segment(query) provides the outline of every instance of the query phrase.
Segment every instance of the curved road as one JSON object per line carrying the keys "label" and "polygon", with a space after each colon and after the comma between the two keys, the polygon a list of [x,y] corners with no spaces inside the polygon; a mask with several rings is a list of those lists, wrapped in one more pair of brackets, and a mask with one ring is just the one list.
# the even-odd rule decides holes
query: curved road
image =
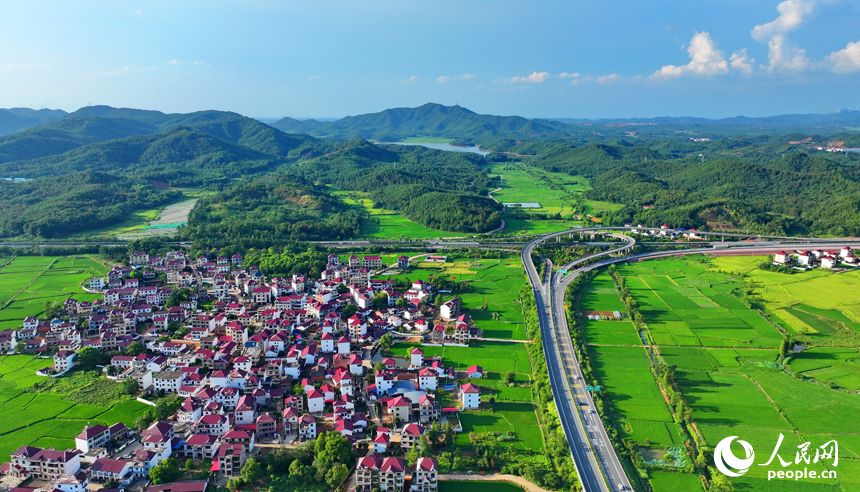
{"label": "curved road", "polygon": [[[573,231],[564,231],[540,237],[531,242],[523,249],[522,258],[535,297],[550,382],[563,430],[568,442],[575,467],[585,491],[609,491],[611,486],[613,490],[631,490],[631,486],[597,413],[590,395],[584,390],[581,370],[568,329],[564,308],[564,290],[574,277],[569,276],[562,280],[558,274],[552,279],[540,279],[531,257],[536,246],[546,240]],[[625,236],[613,235],[626,240],[623,246],[582,258],[562,268],[566,269],[593,258],[620,252],[634,246],[635,240]]]}
{"label": "curved road", "polygon": [[[527,244],[522,253],[522,258],[535,298],[551,386],[561,422],[584,491],[633,490],[589,394],[584,388],[584,381],[568,327],[564,304],[564,294],[570,283],[582,273],[615,263],[689,254],[743,255],[772,253],[789,246],[770,244],[756,246],[739,244],[734,247],[708,248],[646,253],[608,258],[574,269],[578,265],[596,258],[622,252],[636,244],[632,238],[616,234],[610,235],[625,240],[625,245],[578,259],[559,268],[562,270],[574,270],[564,275],[558,273],[549,281],[549,269],[541,279],[531,259],[535,246],[549,239],[573,232],[585,232],[589,230],[576,229],[542,236]],[[804,249],[821,248],[825,249],[836,248],[856,241],[823,240],[816,242],[793,244],[793,248]]]}

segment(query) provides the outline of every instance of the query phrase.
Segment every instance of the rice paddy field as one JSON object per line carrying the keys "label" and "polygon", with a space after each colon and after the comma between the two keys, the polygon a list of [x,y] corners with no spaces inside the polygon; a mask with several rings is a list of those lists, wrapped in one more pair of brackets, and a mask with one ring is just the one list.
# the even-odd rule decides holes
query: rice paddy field
{"label": "rice paddy field", "polygon": [[23,256],[1,262],[0,273],[0,330],[20,328],[25,317],[30,316],[38,316],[44,312],[45,303],[66,299],[74,294],[77,300],[92,300],[99,296],[92,294],[82,293],[80,286],[88,278],[99,275],[103,275],[109,270],[106,266],[89,257],[57,257]]}
{"label": "rice paddy field", "polygon": [[[86,423],[108,425],[121,421],[130,427],[147,406],[116,391],[118,385],[92,374],[76,372],[52,381],[53,385],[43,393],[32,386],[50,379],[34,375],[36,370],[53,365],[53,359],[41,359],[25,355],[0,356],[0,457],[7,456],[21,445],[29,445],[59,449],[74,448],[74,436],[80,433]],[[99,405],[88,404],[81,401],[99,402]]]}
{"label": "rice paddy field", "polygon": [[[643,315],[658,355],[668,365],[675,365],[678,386],[692,410],[696,428],[710,448],[729,435],[751,442],[756,452],[756,465],[767,462],[781,433],[784,437],[779,456],[793,464],[798,445],[808,441],[813,449],[835,439],[839,444],[839,466],[828,460],[802,465],[810,470],[837,470],[839,479],[767,480],[767,470],[783,469],[775,462],[770,466],[753,466],[745,476],[732,480],[736,490],[810,490],[815,491],[860,490],[860,428],[856,423],[860,410],[860,395],[855,391],[836,391],[827,384],[850,390],[860,389],[860,372],[858,368],[858,317],[855,309],[860,301],[860,275],[856,272],[836,274],[825,270],[789,275],[757,270],[766,257],[694,257],[629,263],[618,268]],[[627,345],[634,340],[622,322],[601,321],[584,324],[593,369],[608,393],[626,436],[640,444],[676,444],[684,440],[650,371],[646,348]],[[607,274],[601,274],[583,292],[579,310],[610,310],[614,288]],[[652,471],[650,480],[654,491],[701,490],[697,476]],[[784,333],[806,338],[811,348],[788,359],[787,368],[814,381],[793,378],[778,365],[778,348],[783,338]],[[763,312],[748,308],[742,296],[751,290],[763,302]],[[736,444],[735,455],[742,456],[743,450]]]}
{"label": "rice paddy field", "polygon": [[448,481],[440,480],[438,483],[439,492],[524,492],[520,486],[507,482],[491,481]]}
{"label": "rice paddy field", "polygon": [[[411,263],[415,268],[405,274],[381,277],[386,279],[405,278],[411,281],[420,280],[428,280],[433,276],[442,276],[460,282],[465,280],[469,282],[469,291],[450,294],[445,294],[447,298],[457,296],[462,300],[462,311],[471,316],[476,325],[483,330],[485,338],[527,340],[519,293],[522,285],[526,282],[522,265],[518,255],[506,255],[499,259],[479,259],[477,267],[468,259],[450,259],[445,263],[434,263],[419,261]],[[493,313],[497,313],[497,319],[493,318]]]}
{"label": "rice paddy field", "polygon": [[[525,345],[520,343],[493,342],[472,340],[468,347],[446,346],[426,346],[422,347],[425,357],[441,356],[446,367],[453,367],[457,370],[464,370],[473,365],[480,365],[486,372],[502,373],[509,372],[520,373],[526,377],[531,374],[531,367]],[[406,356],[413,347],[421,347],[421,344],[409,343],[396,343],[392,350],[398,355]],[[481,386],[482,381],[472,381]]]}
{"label": "rice paddy field", "polygon": [[467,449],[471,448],[469,433],[513,433],[515,440],[511,441],[498,441],[503,445],[507,444],[523,450],[543,450],[544,444],[541,430],[538,424],[533,404],[529,403],[502,403],[498,402],[493,405],[493,412],[480,412],[476,411],[460,412],[459,416],[464,432],[456,434],[455,445]]}

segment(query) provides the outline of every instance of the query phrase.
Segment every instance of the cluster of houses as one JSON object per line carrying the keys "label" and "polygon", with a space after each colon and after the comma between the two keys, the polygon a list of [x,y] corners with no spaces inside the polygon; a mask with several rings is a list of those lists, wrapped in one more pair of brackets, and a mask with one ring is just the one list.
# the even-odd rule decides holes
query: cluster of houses
{"label": "cluster of houses", "polygon": [[[84,492],[88,480],[128,482],[146,476],[152,468],[169,456],[211,462],[211,471],[230,477],[238,474],[259,443],[288,443],[315,439],[321,432],[338,432],[355,444],[365,442],[375,453],[359,459],[356,468],[358,485],[387,490],[403,490],[405,473],[411,471],[413,491],[436,491],[437,461],[423,457],[412,472],[400,456],[425,438],[425,431],[436,421],[460,430],[458,412],[481,407],[481,388],[473,383],[485,375],[477,364],[462,372],[445,366],[440,357],[426,357],[422,348],[414,347],[407,358],[384,358],[375,343],[384,335],[421,336],[429,344],[466,346],[478,332],[468,315],[462,314],[459,298],[437,306],[427,306],[433,290],[427,282],[415,281],[406,292],[397,292],[390,281],[373,280],[371,274],[384,268],[380,256],[350,257],[346,262],[331,254],[319,280],[297,275],[267,278],[255,266],[244,267],[241,254],[228,258],[214,253],[191,261],[179,251],[160,258],[142,252],[131,255],[131,267],[115,267],[106,278],[89,280],[88,287],[104,297],[93,302],[69,300],[63,305],[69,321],[26,319],[22,330],[10,333],[11,341],[40,339],[39,349],[55,350],[53,374],[74,368],[76,352],[85,347],[116,353],[104,369],[106,377],[118,381],[135,379],[144,393],[175,394],[184,400],[175,415],[136,434],[122,424],[88,426],[75,438],[76,449],[61,451],[21,445],[1,471],[10,477],[44,479],[63,492]],[[165,305],[175,288],[191,288],[189,299],[168,309]],[[140,447],[132,455],[110,456],[114,448],[139,441]],[[122,354],[132,341],[142,341],[148,350],[138,355]],[[167,339],[169,326],[182,326],[188,334],[179,339]],[[374,309],[373,298],[382,291],[389,297],[386,307]],[[153,272],[167,272],[166,285],[148,285],[161,283]],[[348,305],[356,305],[355,314],[347,318],[341,314]],[[436,398],[445,390],[445,401],[457,403],[444,408]],[[406,269],[409,259],[402,255],[396,266]],[[211,302],[212,308],[205,312],[197,305]]]}
{"label": "cluster of houses", "polygon": [[819,250],[790,252],[780,251],[774,255],[773,263],[777,265],[795,266],[796,268],[804,269],[819,266],[822,268],[832,269],[842,266],[847,266],[854,267],[858,266],[858,260],[853,253],[853,249],[849,246],[845,246],[837,252]]}

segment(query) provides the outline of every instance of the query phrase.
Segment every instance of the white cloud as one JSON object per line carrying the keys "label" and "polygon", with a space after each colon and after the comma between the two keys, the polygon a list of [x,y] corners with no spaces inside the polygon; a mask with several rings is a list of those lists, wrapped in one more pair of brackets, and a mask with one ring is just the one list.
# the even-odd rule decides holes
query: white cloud
{"label": "white cloud", "polygon": [[456,76],[441,76],[436,78],[435,81],[442,84],[455,81],[467,81],[473,79],[478,76],[474,74],[463,74]]}
{"label": "white cloud", "polygon": [[811,63],[806,56],[806,52],[791,43],[786,34],[804,23],[806,19],[815,9],[815,0],[785,0],[778,5],[777,9],[780,15],[773,21],[755,26],[751,32],[753,39],[762,42],[767,42],[769,49],[769,65],[761,67],[770,71],[779,70],[800,71],[811,67]]}
{"label": "white cloud", "polygon": [[144,12],[143,11],[139,9],[134,12],[135,15],[140,15]]}
{"label": "white cloud", "polygon": [[580,77],[580,74],[578,73],[560,73],[558,77],[563,79],[568,78],[575,78],[573,79]]}
{"label": "white cloud", "polygon": [[552,76],[547,72],[534,72],[528,76],[522,77],[513,77],[504,81],[511,83],[542,83],[546,81]]}
{"label": "white cloud", "polygon": [[307,80],[315,80],[320,78],[320,76],[318,75],[307,76]]}
{"label": "white cloud", "polygon": [[182,64],[183,62],[179,60],[175,59],[173,59],[168,62],[168,63],[174,65]]}
{"label": "white cloud", "polygon": [[195,60],[195,61],[190,62],[194,65],[203,65],[204,63],[205,62]]}
{"label": "white cloud", "polygon": [[847,73],[860,71],[860,41],[852,42],[847,44],[846,48],[831,53],[825,60],[825,65],[829,67],[834,73]]}
{"label": "white cloud", "polygon": [[729,65],[722,51],[716,49],[713,41],[708,32],[697,32],[693,37],[687,50],[691,60],[688,64],[680,66],[670,65],[664,66],[652,75],[653,77],[666,79],[679,77],[686,73],[691,73],[697,75],[703,75],[707,76],[724,74],[729,72]]}
{"label": "white cloud", "polygon": [[615,73],[605,76],[599,76],[594,79],[599,84],[605,84],[612,83],[617,81],[622,80],[622,77]]}
{"label": "white cloud", "polygon": [[752,37],[758,41],[763,42],[779,34],[784,34],[793,30],[805,21],[805,17],[812,13],[815,6],[815,2],[810,0],[785,0],[778,5],[777,9],[780,15],[774,20],[765,24],[755,26],[751,33]]}
{"label": "white cloud", "polygon": [[749,57],[745,48],[733,53],[730,58],[730,66],[734,69],[745,74],[748,74],[752,72],[754,67],[755,59]]}
{"label": "white cloud", "polygon": [[806,55],[806,51],[797,47],[783,34],[776,34],[768,42],[769,51],[768,56],[770,64],[767,69],[771,71],[781,69],[796,71],[800,71],[808,68],[812,65]]}
{"label": "white cloud", "polygon": [[405,83],[413,83],[418,81],[419,79],[420,78],[414,75],[403,81]]}

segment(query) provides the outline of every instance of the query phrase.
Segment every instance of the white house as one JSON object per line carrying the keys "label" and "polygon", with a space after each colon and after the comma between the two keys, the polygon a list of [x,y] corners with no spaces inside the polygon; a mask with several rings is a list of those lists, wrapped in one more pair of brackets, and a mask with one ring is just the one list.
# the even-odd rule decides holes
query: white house
{"label": "white house", "polygon": [[415,347],[410,353],[410,366],[414,368],[422,367],[424,363],[424,353],[422,349]]}
{"label": "white house", "polygon": [[424,368],[419,371],[418,378],[419,386],[421,390],[428,391],[435,391],[437,388],[437,376],[436,372],[429,368]]}
{"label": "white house", "polygon": [[464,410],[475,409],[479,408],[480,402],[480,389],[475,385],[471,383],[468,383],[461,386],[460,391],[461,402]]}

